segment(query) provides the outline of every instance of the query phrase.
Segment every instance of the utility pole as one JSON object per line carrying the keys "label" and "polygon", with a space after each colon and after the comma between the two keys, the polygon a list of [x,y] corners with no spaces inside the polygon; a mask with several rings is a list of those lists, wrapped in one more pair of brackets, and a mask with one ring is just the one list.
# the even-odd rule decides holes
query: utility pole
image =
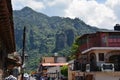
{"label": "utility pole", "polygon": [[26,27],[24,25],[23,36],[23,45],[22,54],[21,58],[22,56],[22,61],[21,70],[22,74],[21,75],[21,80],[25,79],[24,78],[24,65],[25,53],[24,55],[25,47],[25,40],[26,34],[25,30],[26,32]]}

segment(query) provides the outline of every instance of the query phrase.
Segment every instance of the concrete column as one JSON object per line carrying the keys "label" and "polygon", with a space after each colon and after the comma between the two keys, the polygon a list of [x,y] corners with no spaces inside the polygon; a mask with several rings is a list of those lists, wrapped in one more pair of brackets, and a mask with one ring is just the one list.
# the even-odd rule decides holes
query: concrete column
{"label": "concrete column", "polygon": [[99,62],[99,55],[98,57],[99,53],[96,52],[95,54],[96,56],[96,62]]}

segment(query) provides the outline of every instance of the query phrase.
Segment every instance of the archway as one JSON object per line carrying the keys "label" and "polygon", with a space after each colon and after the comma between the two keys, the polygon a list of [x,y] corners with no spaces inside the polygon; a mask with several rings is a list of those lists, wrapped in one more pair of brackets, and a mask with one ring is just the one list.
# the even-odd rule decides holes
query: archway
{"label": "archway", "polygon": [[96,57],[95,53],[91,53],[90,56],[90,71],[96,71]]}

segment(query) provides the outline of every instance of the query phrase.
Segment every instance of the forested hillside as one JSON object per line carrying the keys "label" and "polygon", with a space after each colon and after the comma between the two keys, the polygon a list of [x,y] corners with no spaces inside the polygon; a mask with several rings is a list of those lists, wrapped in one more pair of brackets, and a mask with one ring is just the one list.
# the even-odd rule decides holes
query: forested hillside
{"label": "forested hillside", "polygon": [[26,49],[25,49],[27,53],[29,56],[28,63],[29,61],[29,68],[34,69],[38,68],[37,67],[37,65],[41,56],[46,55],[51,55],[56,52],[60,55],[67,56],[69,55],[69,50],[76,37],[81,35],[85,33],[90,33],[98,31],[99,29],[86,24],[81,20],[78,18],[73,19],[66,17],[60,17],[56,16],[50,17],[46,15],[35,11],[28,7],[26,7],[20,10],[15,10],[14,13],[14,19],[15,31],[16,43],[17,51],[19,51],[20,52],[22,48],[22,43],[23,31],[23,27],[26,26]]}

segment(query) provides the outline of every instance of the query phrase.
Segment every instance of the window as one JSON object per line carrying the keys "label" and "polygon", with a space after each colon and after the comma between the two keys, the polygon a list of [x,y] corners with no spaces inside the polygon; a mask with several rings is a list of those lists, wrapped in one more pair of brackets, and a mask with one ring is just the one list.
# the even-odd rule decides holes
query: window
{"label": "window", "polygon": [[104,53],[99,53],[99,61],[104,61]]}
{"label": "window", "polygon": [[109,39],[120,39],[120,34],[109,34]]}
{"label": "window", "polygon": [[105,35],[102,39],[102,42],[105,43],[107,42],[107,37]]}

